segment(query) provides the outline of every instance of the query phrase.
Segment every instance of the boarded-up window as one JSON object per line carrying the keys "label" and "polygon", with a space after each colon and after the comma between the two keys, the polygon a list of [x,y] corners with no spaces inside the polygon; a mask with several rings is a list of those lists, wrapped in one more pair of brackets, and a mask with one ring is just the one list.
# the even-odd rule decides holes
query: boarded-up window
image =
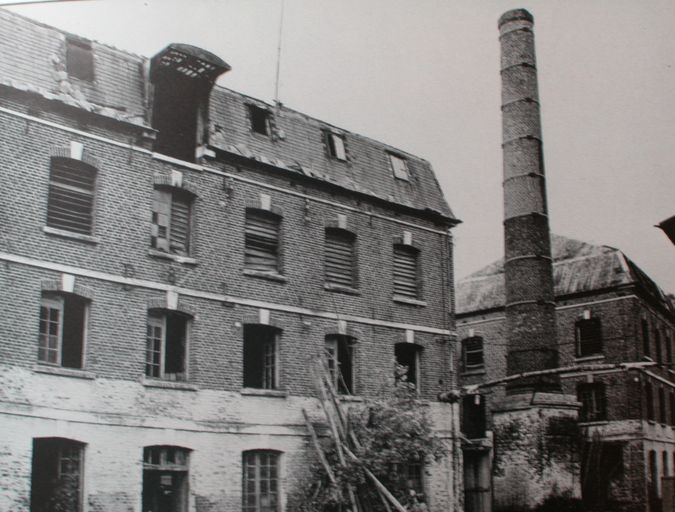
{"label": "boarded-up window", "polygon": [[44,294],[41,301],[38,348],[38,358],[40,362],[71,368],[82,368],[83,362],[84,339],[86,328],[87,301],[79,296],[70,294]]}
{"label": "boarded-up window", "polygon": [[33,442],[30,510],[37,512],[51,512],[62,511],[77,512],[81,510],[81,487],[84,444],[72,440],[60,438],[35,438]]}
{"label": "boarded-up window", "polygon": [[401,157],[393,154],[389,154],[390,165],[395,178],[407,181],[409,181],[409,172],[408,168],[407,161]]}
{"label": "boarded-up window", "polygon": [[264,389],[274,389],[277,387],[276,382],[276,362],[277,356],[276,352],[277,340],[279,330],[270,326],[260,325],[246,325],[244,328],[244,387]]}
{"label": "boarded-up window", "polygon": [[327,283],[351,287],[355,287],[356,278],[355,251],[355,236],[351,233],[342,229],[328,228],[325,233],[325,279]]}
{"label": "boarded-up window", "polygon": [[342,335],[332,335],[325,338],[325,356],[328,369],[334,388],[341,394],[353,394],[353,347],[354,339],[348,336]]}
{"label": "boarded-up window", "polygon": [[579,320],[576,324],[577,350],[577,356],[582,357],[602,353],[602,332],[600,318],[592,318],[588,319]]}
{"label": "boarded-up window", "polygon": [[181,190],[173,189],[155,189],[153,198],[152,233],[151,244],[153,248],[164,251],[182,255],[187,255],[190,251],[191,214],[192,206],[192,195]]}
{"label": "boarded-up window", "polygon": [[242,468],[243,472],[242,479],[243,486],[242,493],[242,512],[277,512],[280,506],[279,495],[279,453],[270,451],[248,451],[243,453]]}
{"label": "boarded-up window", "polygon": [[419,293],[418,286],[418,252],[415,248],[408,246],[399,244],[394,245],[393,264],[393,283],[394,295],[404,296],[410,298],[417,298]]}
{"label": "boarded-up window", "polygon": [[346,161],[347,159],[345,147],[345,141],[344,136],[333,132],[328,129],[325,134],[329,155],[333,158],[342,161]]}
{"label": "boarded-up window", "polygon": [[91,42],[73,38],[67,38],[66,43],[66,65],[68,76],[90,82],[94,80],[94,62]]}
{"label": "boarded-up window", "polygon": [[153,311],[148,316],[146,334],[146,365],[145,374],[149,377],[178,381],[183,381],[187,379],[186,363],[188,328],[188,318],[184,315],[172,312],[163,313],[159,311]]}
{"label": "boarded-up window", "polygon": [[245,236],[245,268],[253,270],[275,272],[279,272],[279,243],[280,217],[270,212],[254,209],[246,209]]}
{"label": "boarded-up window", "polygon": [[75,159],[55,157],[51,161],[51,167],[48,197],[47,226],[89,235],[92,231],[95,181],[96,177],[96,168]]}
{"label": "boarded-up window", "polygon": [[606,411],[606,399],[605,386],[601,383],[584,383],[577,386],[577,395],[578,401],[582,404],[579,416],[580,421],[601,421],[606,420],[607,416]]}
{"label": "boarded-up window", "polygon": [[465,371],[478,370],[484,368],[484,357],[483,338],[479,336],[473,336],[462,341],[462,347],[463,365]]}

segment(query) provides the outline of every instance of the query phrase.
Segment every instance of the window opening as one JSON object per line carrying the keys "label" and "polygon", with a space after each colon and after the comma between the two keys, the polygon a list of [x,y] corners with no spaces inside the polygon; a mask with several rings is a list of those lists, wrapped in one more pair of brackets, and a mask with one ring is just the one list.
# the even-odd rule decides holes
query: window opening
{"label": "window opening", "polygon": [[659,420],[661,424],[666,424],[667,420],[667,414],[665,396],[665,392],[663,388],[659,387],[658,391],[659,411]]}
{"label": "window opening", "polygon": [[268,110],[254,105],[248,105],[251,124],[251,130],[255,133],[267,136],[270,134],[270,114]]}
{"label": "window opening", "polygon": [[96,168],[77,160],[67,158],[53,157],[51,161],[50,177],[48,194],[47,225],[51,227],[88,235],[92,234],[94,198],[96,175]]}
{"label": "window opening", "polygon": [[602,421],[607,419],[606,410],[606,399],[605,388],[602,383],[586,383],[577,385],[577,393],[578,401],[582,404],[579,416],[580,421],[590,422],[591,421]]}
{"label": "window opening", "polygon": [[188,501],[189,450],[183,448],[171,446],[153,446],[143,448],[143,473],[142,508],[143,512],[186,512]]}
{"label": "window opening", "polygon": [[325,353],[326,361],[333,385],[339,394],[353,394],[354,390],[353,383],[353,351],[354,339],[348,336],[342,335],[332,335],[325,338]]}
{"label": "window opening", "polygon": [[463,450],[464,472],[464,500],[465,512],[483,512],[490,510],[491,498],[491,473],[490,454],[483,451]]}
{"label": "window opening", "polygon": [[623,460],[623,443],[611,441],[602,441],[600,437],[596,432],[591,440],[583,443],[581,447],[581,467],[582,493],[584,504],[598,510],[610,510],[609,502],[617,487],[621,485],[621,481],[624,475]]}
{"label": "window opening", "polygon": [[651,354],[650,349],[649,328],[648,324],[646,320],[642,319],[641,322],[642,331],[643,347],[644,355],[650,358]]}
{"label": "window opening", "polygon": [[251,324],[244,326],[244,387],[264,389],[276,389],[276,347],[279,330],[269,326]]}
{"label": "window opening", "polygon": [[151,246],[156,249],[182,255],[189,255],[190,247],[191,217],[193,195],[181,190],[154,189],[152,221],[153,226]]}
{"label": "window opening", "polygon": [[405,181],[409,181],[409,171],[408,169],[407,160],[403,159],[403,158],[393,154],[389,154],[390,165],[393,172],[395,178],[400,179]]}
{"label": "window opening", "polygon": [[329,155],[336,160],[345,161],[347,160],[345,146],[345,139],[344,135],[338,134],[328,130],[325,132]]}
{"label": "window opening", "polygon": [[243,453],[243,477],[242,504],[243,512],[277,512],[279,508],[279,453],[267,451],[249,451]]}
{"label": "window opening", "polygon": [[38,349],[38,358],[40,362],[71,368],[79,369],[83,367],[83,358],[86,328],[88,300],[73,294],[43,294],[41,301],[40,313]]}
{"label": "window opening", "polygon": [[327,228],[325,232],[325,258],[324,262],[325,270],[325,280],[327,283],[349,287],[355,287],[356,274],[355,255],[354,244],[355,246],[355,238],[353,234],[345,230],[332,228]]}
{"label": "window opening", "polygon": [[409,491],[414,491],[415,498],[419,500],[423,500],[423,495],[424,491],[423,484],[423,464],[420,462],[409,462],[405,463],[394,463],[390,465],[390,478],[395,487],[404,492],[408,495],[413,494]]}
{"label": "window opening", "polygon": [[578,357],[582,357],[602,353],[602,332],[600,319],[596,318],[578,320],[576,324],[577,346],[577,353]]}
{"label": "window opening", "polygon": [[653,394],[652,387],[650,383],[645,383],[645,398],[647,413],[647,420],[655,420],[654,407],[654,399]]}
{"label": "window opening", "polygon": [[420,357],[421,347],[411,343],[397,343],[395,346],[395,358],[397,366],[395,373],[396,382],[406,382],[416,389],[419,389],[420,365]]}
{"label": "window opening", "polygon": [[187,381],[187,370],[186,360],[187,350],[188,318],[184,315],[177,313],[157,313],[153,312],[148,315],[146,339],[146,363],[145,376],[176,381]]}
{"label": "window opening", "polygon": [[84,444],[67,439],[57,438],[35,438],[33,442],[30,509],[33,512],[58,512],[62,511],[77,512],[81,511],[81,484]]}
{"label": "window opening", "polygon": [[468,395],[462,398],[462,413],[461,417],[462,431],[468,439],[486,438],[486,421],[485,398],[480,395]]}
{"label": "window opening", "polygon": [[657,327],[655,330],[654,328],[654,339],[656,351],[656,359],[658,363],[662,363],[663,361],[662,343],[661,340],[660,332]]}
{"label": "window opening", "polygon": [[94,79],[94,62],[91,42],[69,37],[66,40],[66,69],[69,76],[85,81],[92,82]]}
{"label": "window opening", "polygon": [[473,336],[462,341],[463,357],[463,362],[465,371],[484,369],[484,355],[483,338],[479,336]]}
{"label": "window opening", "polygon": [[247,209],[246,213],[245,230],[245,267],[249,269],[271,272],[279,272],[279,243],[280,217],[272,213],[260,210],[251,209]]}
{"label": "window opening", "polygon": [[393,281],[394,295],[402,296],[412,298],[418,298],[418,251],[414,248],[407,246],[398,244],[394,246],[393,277]]}

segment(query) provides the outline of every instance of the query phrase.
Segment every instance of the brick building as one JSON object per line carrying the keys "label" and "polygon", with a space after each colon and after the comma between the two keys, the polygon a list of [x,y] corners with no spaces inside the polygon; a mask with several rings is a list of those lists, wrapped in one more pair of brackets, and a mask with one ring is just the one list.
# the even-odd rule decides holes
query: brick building
{"label": "brick building", "polygon": [[215,55],[190,45],[171,44],[150,60],[0,10],[0,167],[3,178],[0,205],[0,454],[0,510],[46,511],[55,500],[74,511],[282,511],[287,496],[306,475],[312,457],[301,409],[321,419],[307,367],[320,356],[343,371],[345,400],[374,395],[392,385],[394,361],[404,364],[448,446],[449,456],[437,467],[411,468],[411,484],[423,491],[431,510],[456,510],[459,463],[454,447],[455,406],[435,399],[454,385],[451,365],[453,270],[450,228],[458,222],[445,202],[430,165],[418,157],[320,121],[280,105],[271,105],[213,84],[230,67]]}
{"label": "brick building", "polygon": [[[583,440],[580,448],[582,493],[585,503],[605,506],[606,510],[645,511],[661,510],[659,502],[668,491],[662,487],[662,477],[673,477],[675,465],[675,374],[672,369],[675,319],[671,302],[653,281],[619,250],[605,246],[597,246],[554,235],[552,241],[553,268],[561,378],[564,393],[576,395],[581,405],[578,427]],[[504,264],[500,260],[457,283],[457,327],[459,339],[458,378],[468,393],[462,400],[462,430],[465,438],[464,451],[467,512],[490,510],[492,458],[500,455],[494,445],[492,410],[505,398],[504,386],[490,383],[507,377],[504,313]]]}

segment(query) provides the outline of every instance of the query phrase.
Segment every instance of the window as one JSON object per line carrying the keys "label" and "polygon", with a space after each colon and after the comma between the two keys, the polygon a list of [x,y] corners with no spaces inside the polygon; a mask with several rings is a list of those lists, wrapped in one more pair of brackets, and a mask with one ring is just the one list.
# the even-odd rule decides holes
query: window
{"label": "window", "polygon": [[393,280],[394,295],[414,299],[418,298],[418,250],[412,247],[399,244],[394,245]]}
{"label": "window", "polygon": [[252,270],[271,272],[279,272],[279,240],[280,224],[281,218],[276,214],[262,210],[252,209],[246,209],[245,232],[245,268]]}
{"label": "window", "polygon": [[578,401],[582,403],[579,415],[579,420],[585,422],[598,421],[603,421],[607,419],[606,408],[606,401],[605,386],[601,383],[586,383],[577,385],[577,395]]}
{"label": "window", "polygon": [[88,235],[92,234],[96,171],[94,167],[78,160],[59,157],[52,157],[48,195],[47,225],[51,227]]}
{"label": "window", "polygon": [[659,411],[659,419],[660,423],[665,424],[667,423],[667,414],[665,396],[665,392],[663,388],[659,387],[658,391]]}
{"label": "window", "polygon": [[646,407],[647,419],[652,421],[655,419],[654,408],[654,399],[653,394],[652,387],[650,383],[645,383],[645,397]]}
{"label": "window", "polygon": [[664,477],[669,476],[670,471],[669,470],[669,461],[668,454],[665,450],[662,453],[662,459],[663,475]]}
{"label": "window", "polygon": [[650,357],[651,355],[650,348],[649,329],[648,322],[644,319],[642,319],[641,322],[642,331],[643,349],[645,356]]}
{"label": "window", "polygon": [[397,383],[403,382],[407,382],[415,389],[419,389],[420,379],[420,360],[421,346],[411,343],[397,343],[395,346],[395,358],[397,367],[395,373],[395,379]]}
{"label": "window", "polygon": [[81,490],[82,469],[84,444],[72,440],[60,438],[35,438],[33,443],[31,482],[31,497],[30,510],[34,512],[55,512],[62,511],[77,512],[81,510],[82,503]]}
{"label": "window", "polygon": [[[667,358],[667,362],[669,363],[673,363],[673,357],[672,342],[671,338],[668,333],[664,333],[664,341],[666,349]],[[667,368],[673,369],[671,365]]]}
{"label": "window", "polygon": [[353,394],[354,389],[353,384],[353,349],[354,339],[348,336],[342,335],[332,335],[325,338],[325,356],[329,372],[331,376],[334,388],[341,394]]}
{"label": "window", "polygon": [[485,397],[478,395],[468,395],[463,397],[462,401],[461,418],[461,430],[468,439],[486,438],[486,418]]}
{"label": "window", "polygon": [[348,231],[342,229],[332,228],[327,228],[325,232],[325,252],[324,256],[325,278],[326,283],[354,288],[356,287],[356,269],[355,246],[355,236]]}
{"label": "window", "polygon": [[657,327],[655,330],[654,328],[654,339],[656,351],[656,359],[658,363],[662,363],[663,361],[662,345],[661,340],[660,332]]}
{"label": "window", "polygon": [[[675,426],[675,393],[671,391],[669,395],[670,401],[670,424],[671,426]],[[675,470],[675,465],[674,467],[674,472]]]}
{"label": "window", "polygon": [[242,506],[243,512],[277,512],[279,508],[279,453],[270,451],[248,451],[243,453],[242,468],[243,472],[242,479],[243,486],[242,493]]}
{"label": "window", "polygon": [[390,475],[391,483],[398,489],[405,492],[407,496],[411,490],[415,492],[416,497],[421,498],[424,492],[423,485],[423,464],[420,462],[410,462],[406,463],[394,463],[390,465]]}
{"label": "window", "polygon": [[325,132],[326,142],[329,154],[331,158],[342,161],[346,161],[347,159],[345,147],[345,139],[344,135],[338,134],[328,130]]}
{"label": "window", "polygon": [[484,368],[483,338],[479,336],[473,336],[462,341],[462,359],[465,372],[466,371],[479,370]]}
{"label": "window", "polygon": [[83,359],[87,318],[87,312],[88,300],[73,294],[56,294],[44,293],[41,300],[39,328],[38,353],[38,360],[43,363],[51,364],[69,368],[81,369],[83,365]]}
{"label": "window", "polygon": [[277,384],[277,356],[276,349],[279,330],[271,326],[250,324],[244,326],[244,387],[264,389],[277,389]]}
{"label": "window", "polygon": [[178,189],[156,189],[154,191],[152,221],[153,225],[152,230],[151,246],[155,249],[181,255],[189,255],[190,249],[191,215],[193,196],[188,192]]}
{"label": "window", "polygon": [[149,313],[147,320],[146,349],[146,358],[145,375],[149,377],[175,381],[187,381],[187,367],[186,363],[188,328],[188,317],[179,313],[169,312],[163,313],[158,311]]}
{"label": "window", "polygon": [[160,511],[183,512],[188,511],[189,449],[173,446],[150,446],[143,449],[143,472],[142,511]]}
{"label": "window", "polygon": [[393,172],[395,178],[407,181],[409,181],[409,172],[408,168],[407,161],[401,157],[393,154],[389,154],[390,165]]}
{"label": "window", "polygon": [[251,125],[251,130],[255,133],[267,136],[270,134],[270,114],[268,110],[254,105],[248,105]]}
{"label": "window", "polygon": [[577,354],[578,357],[583,357],[602,353],[602,336],[601,323],[599,318],[592,318],[577,321],[576,326]]}
{"label": "window", "polygon": [[85,40],[68,37],[66,40],[66,68],[69,76],[85,81],[92,82],[94,79],[94,61],[91,43]]}

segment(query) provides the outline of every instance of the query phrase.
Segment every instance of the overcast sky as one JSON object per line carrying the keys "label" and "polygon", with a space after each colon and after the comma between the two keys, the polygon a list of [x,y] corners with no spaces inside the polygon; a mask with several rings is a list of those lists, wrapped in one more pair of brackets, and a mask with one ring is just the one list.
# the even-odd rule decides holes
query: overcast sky
{"label": "overcast sky", "polygon": [[[426,158],[435,169],[450,206],[463,223],[454,230],[456,242],[456,276],[460,278],[503,256],[503,230],[499,53],[497,20],[505,10],[524,6],[534,15],[550,217],[552,232],[585,241],[620,248],[668,292],[675,291],[675,247],[654,225],[675,213],[675,0],[550,0],[537,2],[500,0],[285,0],[282,43],[280,99],[287,106]],[[216,53],[234,68],[218,81],[222,85],[267,101],[273,101],[281,0],[88,0],[10,8],[15,11],[54,26],[149,57],[171,42],[191,43]]]}

